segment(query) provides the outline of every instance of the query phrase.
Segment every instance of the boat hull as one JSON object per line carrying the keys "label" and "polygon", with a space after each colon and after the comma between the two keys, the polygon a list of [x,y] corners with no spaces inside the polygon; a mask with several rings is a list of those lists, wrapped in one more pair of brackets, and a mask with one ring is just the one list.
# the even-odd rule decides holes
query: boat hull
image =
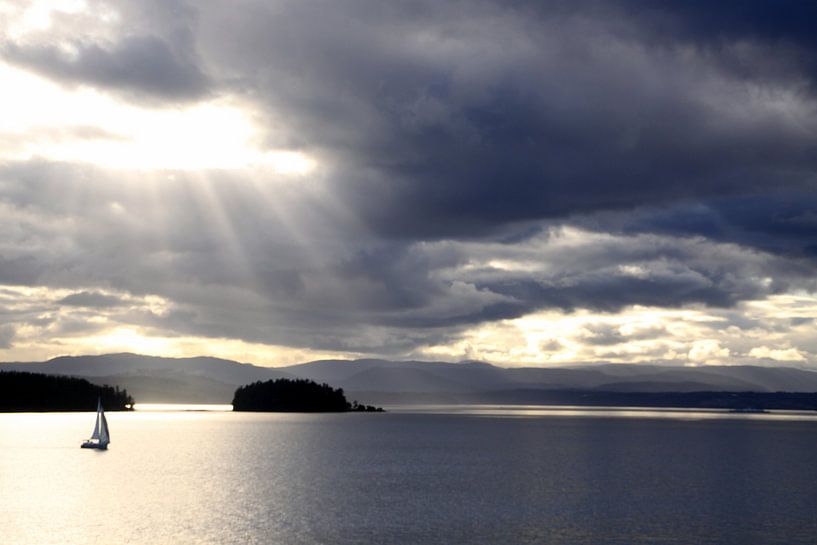
{"label": "boat hull", "polygon": [[83,443],[82,442],[81,448],[85,448],[103,450],[107,450],[107,443],[103,443],[91,442],[87,441]]}

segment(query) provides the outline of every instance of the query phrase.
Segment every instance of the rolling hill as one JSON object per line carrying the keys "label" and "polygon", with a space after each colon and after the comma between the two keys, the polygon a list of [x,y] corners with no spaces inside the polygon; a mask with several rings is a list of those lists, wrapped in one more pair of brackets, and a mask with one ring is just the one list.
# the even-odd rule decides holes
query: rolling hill
{"label": "rolling hill", "polygon": [[454,363],[368,359],[354,360],[323,360],[283,367],[271,368],[211,357],[173,358],[145,356],[125,353],[95,356],[60,357],[44,362],[0,363],[0,370],[15,370],[83,377],[96,384],[117,385],[128,390],[138,402],[229,403],[236,387],[253,382],[279,378],[305,378],[343,388],[350,398],[369,403],[410,402],[473,402],[481,399],[526,400],[536,398],[538,392],[554,390],[575,390],[593,392],[644,393],[713,391],[726,392],[817,392],[817,372],[789,367],[730,366],[676,367],[649,365],[602,364],[577,367],[541,367],[503,368],[480,362]]}

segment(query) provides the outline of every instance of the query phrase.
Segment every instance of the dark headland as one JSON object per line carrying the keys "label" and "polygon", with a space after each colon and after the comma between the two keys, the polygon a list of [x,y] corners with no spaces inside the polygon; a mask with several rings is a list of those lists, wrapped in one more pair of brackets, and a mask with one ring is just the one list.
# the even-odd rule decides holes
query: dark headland
{"label": "dark headland", "polygon": [[305,379],[279,379],[262,382],[256,382],[236,389],[232,403],[234,411],[277,412],[383,412],[382,408],[359,404],[355,401],[351,403],[346,400],[342,389],[336,389],[326,384],[318,384],[313,381]]}
{"label": "dark headland", "polygon": [[135,402],[125,389],[121,390],[117,387],[95,385],[84,379],[74,377],[49,375],[37,373],[0,371],[0,412],[84,411],[96,411],[98,398],[106,410],[129,410]]}

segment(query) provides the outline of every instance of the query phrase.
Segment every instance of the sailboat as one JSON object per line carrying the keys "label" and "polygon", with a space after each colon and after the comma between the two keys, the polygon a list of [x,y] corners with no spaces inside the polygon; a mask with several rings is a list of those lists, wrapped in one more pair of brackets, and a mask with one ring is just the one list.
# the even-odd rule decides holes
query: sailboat
{"label": "sailboat", "polygon": [[105,450],[110,442],[110,436],[106,419],[100,398],[98,402],[97,414],[95,426],[91,438],[82,443],[81,448],[91,448]]}

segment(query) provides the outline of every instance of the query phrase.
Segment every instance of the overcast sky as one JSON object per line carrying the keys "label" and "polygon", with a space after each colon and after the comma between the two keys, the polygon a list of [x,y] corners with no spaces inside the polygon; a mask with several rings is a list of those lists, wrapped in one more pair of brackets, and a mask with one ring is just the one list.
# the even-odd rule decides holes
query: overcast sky
{"label": "overcast sky", "polygon": [[382,357],[448,360],[477,359],[504,365],[560,365],[588,362],[656,362],[682,365],[751,364],[817,366],[817,3],[801,1],[417,1],[190,1],[0,1],[0,360],[36,360],[61,355],[125,351],[166,355],[214,355],[272,366],[324,358]]}

